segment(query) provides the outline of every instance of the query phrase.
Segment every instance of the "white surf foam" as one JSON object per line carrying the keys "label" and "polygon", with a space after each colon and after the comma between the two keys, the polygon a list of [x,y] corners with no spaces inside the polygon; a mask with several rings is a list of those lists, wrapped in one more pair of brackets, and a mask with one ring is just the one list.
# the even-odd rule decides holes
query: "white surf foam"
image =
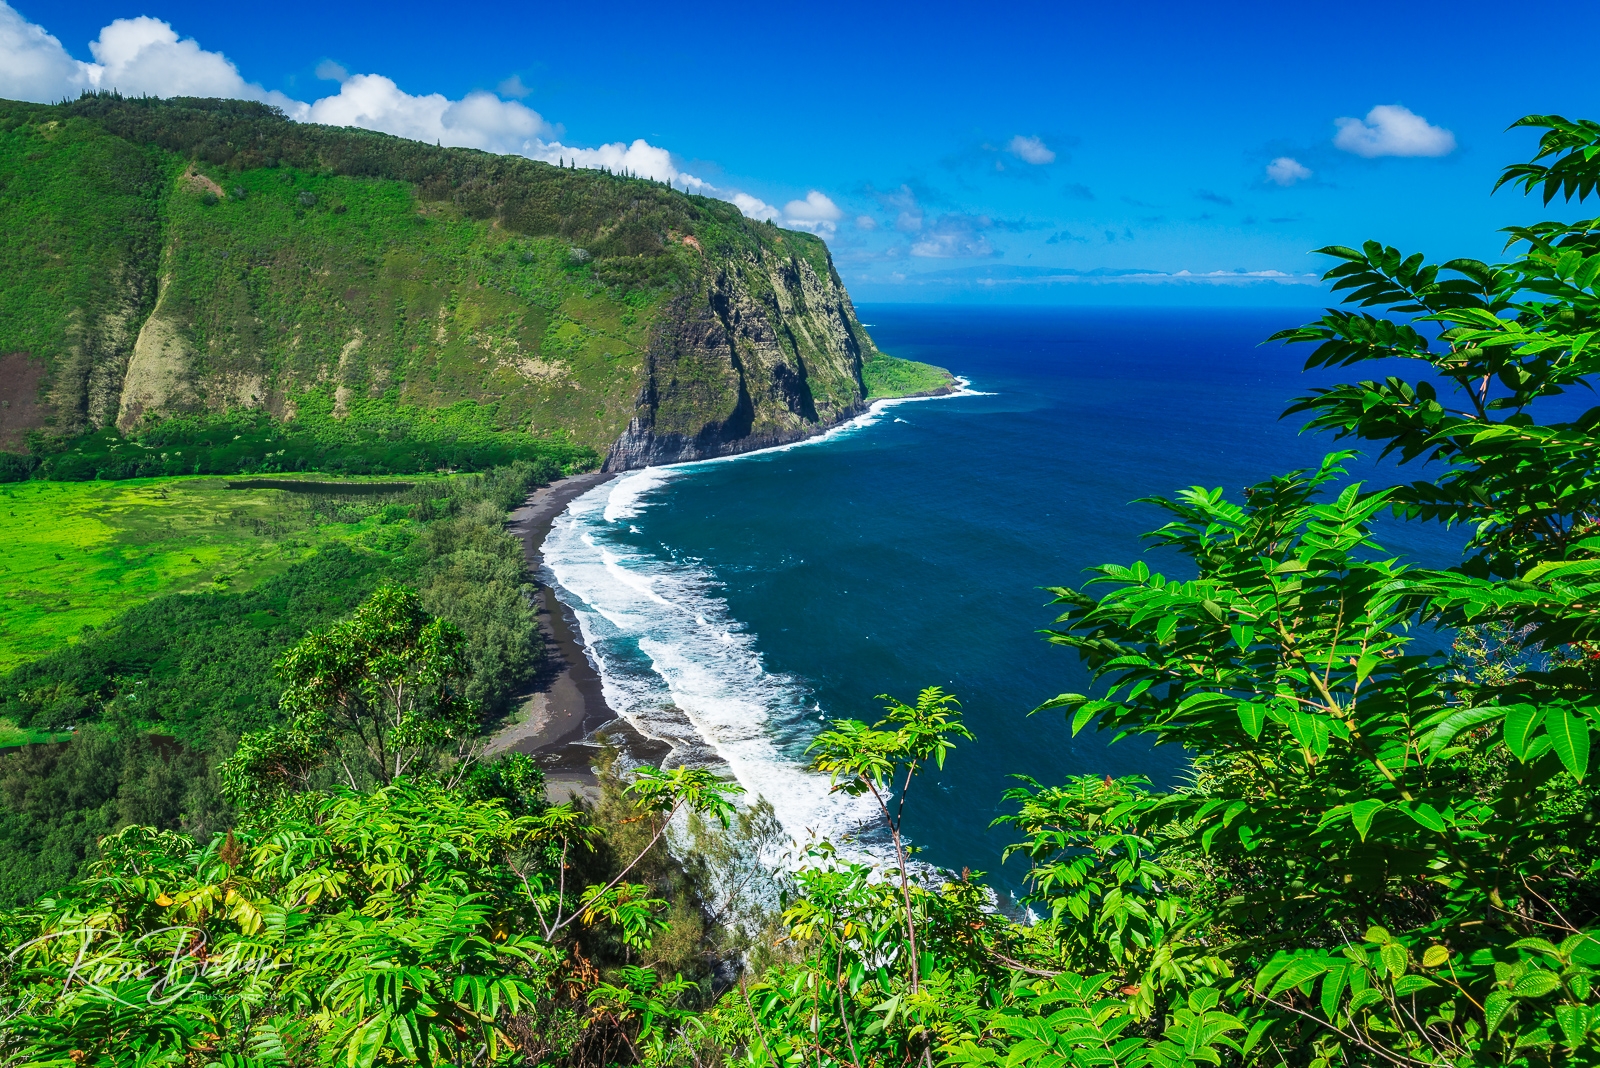
{"label": "white surf foam", "polygon": [[982,394],[958,378],[960,389],[942,397],[876,401],[868,412],[817,437],[761,451],[632,472],[581,494],[553,524],[542,551],[561,600],[573,609],[609,705],[642,733],[674,745],[674,755],[688,761],[697,757],[682,736],[684,719],[750,794],[766,798],[788,834],[801,844],[814,837],[840,839],[879,824],[880,814],[874,800],[831,793],[828,778],[806,770],[802,762],[804,744],[827,715],[801,680],[766,670],[752,634],[729,615],[714,574],[704,566],[665,558],[629,545],[622,536],[638,530],[628,522],[650,507],[652,493],[700,464],[730,462],[838,439],[877,422],[888,409],[903,403]]}
{"label": "white surf foam", "polygon": [[977,396],[995,396],[992,392],[973,390],[968,379],[955,375],[957,388],[946,394],[882,399],[871,402],[867,411],[819,435],[780,445],[738,454],[643,469],[639,474],[650,472],[676,472],[702,464],[737,462],[795,449],[821,445],[853,434],[878,422],[887,411],[899,405]]}

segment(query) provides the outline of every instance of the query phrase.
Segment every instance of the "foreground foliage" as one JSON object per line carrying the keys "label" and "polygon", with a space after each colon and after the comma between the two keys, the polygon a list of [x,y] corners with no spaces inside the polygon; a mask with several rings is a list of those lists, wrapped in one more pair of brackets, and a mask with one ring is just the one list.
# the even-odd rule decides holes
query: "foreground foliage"
{"label": "foreground foliage", "polygon": [[[503,1063],[518,1051],[510,1032],[526,1026],[571,963],[558,934],[571,924],[616,924],[633,944],[646,944],[652,927],[646,888],[621,882],[567,890],[552,859],[568,848],[577,813],[562,806],[515,816],[503,799],[470,800],[436,786],[399,781],[368,794],[299,795],[199,850],[184,836],[132,826],[107,840],[86,879],[7,918],[6,1033],[10,1052],[34,1065],[176,1064],[197,1056],[228,1065],[299,1063],[366,1065],[394,1061]],[[701,772],[646,779],[646,808],[711,807],[725,803]]]}

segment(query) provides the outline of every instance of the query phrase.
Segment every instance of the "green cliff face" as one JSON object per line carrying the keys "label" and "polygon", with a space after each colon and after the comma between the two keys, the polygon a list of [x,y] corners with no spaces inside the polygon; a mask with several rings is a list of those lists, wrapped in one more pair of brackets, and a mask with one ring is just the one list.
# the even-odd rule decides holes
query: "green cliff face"
{"label": "green cliff face", "polygon": [[216,100],[135,101],[101,97],[53,107],[0,101],[0,451],[110,427],[133,433],[169,418],[255,410],[300,425],[359,419],[367,426],[438,414],[504,435],[593,447],[613,469],[735,452],[807,436],[860,410],[881,357],[863,330],[821,240],[744,218],[730,203],[684,195],[654,182],[463,150],[438,148],[362,131],[293,124],[259,104]]}

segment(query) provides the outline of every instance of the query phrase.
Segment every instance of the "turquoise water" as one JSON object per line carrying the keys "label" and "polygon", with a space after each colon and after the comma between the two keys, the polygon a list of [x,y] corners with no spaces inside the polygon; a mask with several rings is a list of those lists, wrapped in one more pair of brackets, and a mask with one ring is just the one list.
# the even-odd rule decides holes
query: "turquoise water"
{"label": "turquoise water", "polygon": [[[592,491],[556,524],[545,550],[564,599],[576,609],[615,707],[647,731],[678,742],[687,759],[725,760],[747,787],[770,797],[791,833],[841,835],[872,815],[861,805],[828,798],[826,784],[800,770],[804,747],[827,717],[876,718],[875,693],[911,697],[922,685],[939,684],[959,695],[975,738],[910,797],[908,829],[933,864],[989,871],[995,883],[1014,890],[1020,869],[999,870],[1005,832],[988,830],[1015,772],[1050,782],[1071,774],[1144,774],[1164,784],[1182,775],[1185,754],[1087,733],[1074,739],[1058,714],[1028,712],[1050,696],[1089,684],[1073,653],[1046,645],[1036,632],[1053,621],[1042,586],[1082,583],[1087,566],[1139,558],[1141,533],[1161,523],[1157,509],[1129,502],[1197,483],[1237,491],[1276,472],[1313,464],[1332,444],[1277,418],[1289,399],[1317,382],[1298,372],[1306,351],[1258,344],[1274,330],[1315,317],[1316,310],[1217,311],[940,309],[868,306],[860,314],[884,350],[948,367],[969,380],[973,395],[895,405],[821,441],[745,457],[636,473]],[[1388,548],[1442,563],[1456,540],[1434,528],[1383,524]],[[1385,479],[1387,472],[1361,460],[1354,476]],[[1157,567],[1182,569],[1145,552]]]}

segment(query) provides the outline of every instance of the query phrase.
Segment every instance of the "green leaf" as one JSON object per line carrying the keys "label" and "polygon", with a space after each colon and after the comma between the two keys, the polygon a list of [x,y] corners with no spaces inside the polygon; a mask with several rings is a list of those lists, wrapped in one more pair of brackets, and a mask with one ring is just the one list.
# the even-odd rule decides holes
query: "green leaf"
{"label": "green leaf", "polygon": [[1356,828],[1361,839],[1365,841],[1369,829],[1377,813],[1385,807],[1386,802],[1376,799],[1367,799],[1352,805],[1352,823]]}
{"label": "green leaf", "polygon": [[1530,949],[1559,960],[1563,957],[1559,948],[1546,939],[1535,937],[1528,937],[1512,942],[1510,948],[1516,949]]}
{"label": "green leaf", "polygon": [[1439,986],[1436,982],[1423,976],[1412,974],[1401,977],[1394,982],[1394,992],[1396,996],[1403,997],[1412,995],[1422,990]]}
{"label": "green leaf", "polygon": [[1430,759],[1434,758],[1447,747],[1464,731],[1504,716],[1506,709],[1492,705],[1481,705],[1454,712],[1438,724],[1429,737],[1428,746]]}
{"label": "green leaf", "polygon": [[1422,959],[1423,967],[1436,968],[1442,965],[1449,959],[1450,953],[1448,948],[1442,945],[1432,945],[1424,953]]}
{"label": "green leaf", "polygon": [[1384,994],[1380,989],[1370,987],[1356,993],[1350,1001],[1349,1012],[1352,1016],[1371,1005],[1384,1001]]}
{"label": "green leaf", "polygon": [[1561,707],[1552,707],[1546,710],[1545,721],[1546,732],[1557,755],[1570,774],[1581,782],[1587,770],[1589,759],[1589,729],[1587,721]]}
{"label": "green leaf", "polygon": [[1542,969],[1529,972],[1516,981],[1512,986],[1510,992],[1513,996],[1520,998],[1534,998],[1541,997],[1554,991],[1560,987],[1560,981],[1556,974]]}
{"label": "green leaf", "polygon": [[1590,1029],[1588,1021],[1589,1013],[1584,1007],[1573,1005],[1562,1005],[1555,1008],[1555,1015],[1568,1047],[1575,1050],[1584,1044],[1587,1033]]}
{"label": "green leaf", "polygon": [[1496,1031],[1507,1015],[1515,1007],[1515,1002],[1504,992],[1497,991],[1488,995],[1484,1002],[1485,1014],[1485,1028],[1491,1033]]}
{"label": "green leaf", "polygon": [[1242,1053],[1248,1055],[1253,1048],[1258,1044],[1267,1030],[1275,1021],[1269,1018],[1263,1018],[1257,1020],[1251,1027],[1240,1047]]}
{"label": "green leaf", "polygon": [[1506,746],[1516,758],[1525,762],[1528,758],[1528,746],[1534,731],[1543,717],[1543,710],[1530,704],[1517,704],[1506,708],[1503,729]]}
{"label": "green leaf", "polygon": [[1564,941],[1563,948],[1572,961],[1588,966],[1600,966],[1600,936],[1593,932],[1585,932],[1581,935],[1576,935]]}
{"label": "green leaf", "polygon": [[1447,829],[1447,824],[1441,815],[1433,806],[1426,803],[1412,803],[1405,806],[1405,811],[1415,822],[1427,829],[1441,833]]}
{"label": "green leaf", "polygon": [[1325,1017],[1331,1022],[1336,1022],[1339,1005],[1348,982],[1350,965],[1346,964],[1329,968],[1323,980],[1321,990],[1320,1003]]}
{"label": "green leaf", "polygon": [[1252,739],[1259,739],[1266,719],[1266,706],[1260,703],[1252,702],[1240,702],[1237,708],[1239,719],[1242,727]]}
{"label": "green leaf", "polygon": [[1589,574],[1600,569],[1600,558],[1576,561],[1546,561],[1529,570],[1523,577],[1524,581],[1535,582],[1548,578],[1567,579],[1578,575]]}
{"label": "green leaf", "polygon": [[349,1042],[346,1057],[347,1068],[371,1068],[379,1052],[382,1048],[389,1029],[389,1022],[383,1014],[379,1014],[359,1026]]}

